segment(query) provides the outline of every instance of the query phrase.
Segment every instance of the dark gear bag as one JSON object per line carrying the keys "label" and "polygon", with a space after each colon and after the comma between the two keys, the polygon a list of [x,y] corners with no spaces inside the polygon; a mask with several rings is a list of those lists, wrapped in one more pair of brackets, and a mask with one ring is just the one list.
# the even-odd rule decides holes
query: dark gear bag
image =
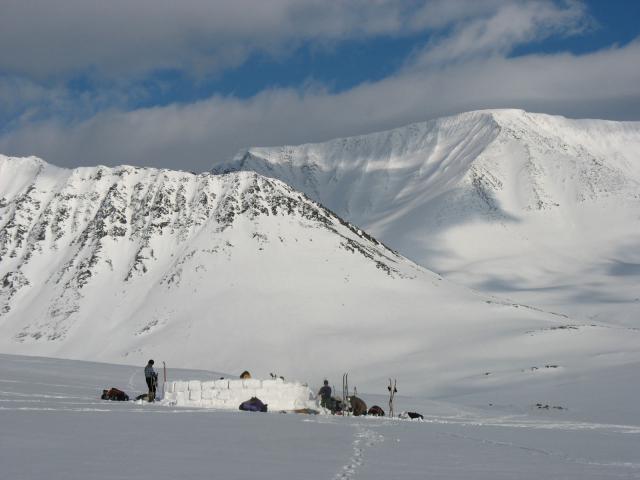
{"label": "dark gear bag", "polygon": [[377,416],[385,416],[385,414],[384,410],[380,407],[376,405],[375,405],[371,407],[368,412],[368,415]]}
{"label": "dark gear bag", "polygon": [[128,401],[129,399],[128,395],[125,392],[114,387],[113,387],[108,390],[103,390],[103,395],[102,393],[101,399],[105,400],[118,401]]}
{"label": "dark gear bag", "polygon": [[240,404],[239,409],[243,411],[267,412],[267,405],[260,400],[256,397],[252,397],[252,398]]}

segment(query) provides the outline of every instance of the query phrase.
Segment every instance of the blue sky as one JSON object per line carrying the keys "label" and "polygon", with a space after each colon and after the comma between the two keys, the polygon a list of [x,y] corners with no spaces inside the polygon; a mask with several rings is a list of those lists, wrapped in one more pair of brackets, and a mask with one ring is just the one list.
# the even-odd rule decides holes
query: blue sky
{"label": "blue sky", "polygon": [[[254,95],[267,88],[288,87],[297,88],[311,82],[318,82],[334,92],[344,91],[364,82],[377,81],[398,71],[414,50],[420,48],[429,38],[429,34],[417,34],[394,37],[385,36],[363,40],[349,39],[332,48],[317,48],[310,42],[304,44],[286,59],[277,59],[265,54],[256,54],[240,66],[210,77],[203,81],[196,81],[178,71],[164,72],[165,78],[172,80],[172,88],[167,92],[154,92],[155,96],[145,101],[146,105],[197,100],[218,93],[246,98]],[[549,53],[564,51],[581,54],[598,50],[615,44],[626,45],[640,35],[640,1],[617,0],[586,2],[594,23],[584,34],[572,36],[554,36],[519,46],[509,55],[516,56],[540,52]]]}
{"label": "blue sky", "polygon": [[34,1],[0,0],[0,119],[0,152],[15,155],[35,154],[65,167],[99,162],[112,165],[124,163],[204,170],[234,154],[240,147],[299,143],[368,132],[472,109],[511,107],[576,117],[640,120],[640,2],[617,0],[528,0],[430,0],[394,1],[258,0],[157,2],[153,0],[94,2],[87,0]]}

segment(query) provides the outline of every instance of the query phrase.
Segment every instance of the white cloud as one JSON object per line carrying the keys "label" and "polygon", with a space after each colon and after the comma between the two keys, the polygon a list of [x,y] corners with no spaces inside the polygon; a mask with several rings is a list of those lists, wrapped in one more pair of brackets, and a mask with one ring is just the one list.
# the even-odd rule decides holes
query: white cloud
{"label": "white cloud", "polygon": [[[317,38],[328,41],[354,35],[401,34],[405,29],[446,28],[447,33],[427,45],[406,68],[389,77],[335,94],[313,84],[303,89],[268,89],[249,99],[215,96],[198,102],[126,111],[128,96],[145,96],[145,91],[128,92],[126,79],[117,89],[91,92],[79,99],[71,92],[56,87],[48,93],[32,81],[0,83],[0,107],[17,108],[10,100],[17,91],[30,108],[0,135],[0,153],[26,155],[35,154],[62,166],[127,163],[203,171],[234,154],[240,147],[302,143],[379,130],[443,115],[479,108],[510,107],[581,117],[640,118],[640,42],[582,55],[561,54],[508,57],[515,46],[554,34],[569,35],[588,27],[591,23],[581,4],[573,2],[440,1],[426,3],[409,15],[405,6],[412,2],[370,1],[342,2],[275,0],[271,1],[162,3],[141,1],[127,11],[132,18],[106,18],[96,32],[89,32],[93,26],[80,25],[88,48],[77,47],[65,61],[62,47],[78,43],[77,32],[70,33],[68,40],[55,35],[86,17],[88,8],[102,18],[103,4],[77,0],[79,12],[54,27],[44,25],[46,32],[33,43],[59,40],[41,67],[41,73],[78,68],[95,57],[103,67],[116,72],[138,62],[144,68],[173,63],[237,62],[253,48],[266,48],[274,52],[287,47],[286,39]],[[23,59],[25,71],[36,68],[37,50],[31,60]],[[39,110],[49,108],[59,113],[44,121]],[[24,11],[38,4],[16,1],[13,6]],[[172,19],[151,7],[175,9]],[[202,47],[211,43],[211,34],[222,40],[208,50]],[[2,39],[0,34],[0,57],[7,63]],[[243,15],[249,7],[259,10],[252,15]],[[112,46],[99,43],[112,36]],[[219,16],[210,13],[213,4]],[[67,6],[76,0],[63,0]]]}
{"label": "white cloud", "polygon": [[407,0],[184,0],[178,1],[132,0],[0,0],[0,71],[43,79],[89,72],[102,76],[122,77],[140,75],[161,69],[177,69],[193,73],[214,72],[240,65],[255,51],[277,56],[291,51],[304,42],[325,43],[383,35],[399,36],[418,32],[438,32],[453,25],[458,35],[435,46],[445,54],[459,55],[466,48],[487,48],[501,42],[530,37],[544,29],[568,28],[570,22],[577,23],[585,15],[581,4],[568,0],[558,4],[551,0]]}
{"label": "white cloud", "polygon": [[248,100],[217,97],[186,105],[176,105],[125,112],[115,111],[101,113],[82,123],[70,125],[53,121],[27,126],[0,137],[0,150],[7,153],[38,154],[50,161],[62,165],[126,163],[198,170],[204,170],[234,154],[239,147],[257,145],[273,145],[314,141],[389,128],[414,121],[476,108],[511,107],[576,116],[623,118],[637,113],[640,104],[640,41],[624,46],[585,55],[557,54],[509,58],[494,56],[446,66],[436,70],[407,71],[378,82],[362,85],[339,94],[314,90],[302,93],[287,89],[266,91]]}
{"label": "white cloud", "polygon": [[291,49],[303,41],[337,41],[349,38],[364,38],[377,35],[399,35],[425,26],[411,21],[414,3],[389,0],[303,0],[183,0],[179,1],[131,0],[94,1],[90,0],[0,0],[0,69],[13,74],[38,76],[65,75],[91,70],[103,75],[133,75],[164,68],[174,68],[192,71],[214,71],[239,65],[253,52],[260,51],[275,55]]}
{"label": "white cloud", "polygon": [[530,1],[523,3],[515,3],[507,4],[489,14],[458,23],[453,32],[442,38],[432,41],[413,59],[415,66],[422,67],[438,63],[448,63],[477,57],[483,55],[508,54],[516,46],[533,41],[539,41],[552,35],[571,35],[579,33],[591,26],[593,22],[586,13],[584,5],[576,2],[569,2],[560,5],[544,1]]}

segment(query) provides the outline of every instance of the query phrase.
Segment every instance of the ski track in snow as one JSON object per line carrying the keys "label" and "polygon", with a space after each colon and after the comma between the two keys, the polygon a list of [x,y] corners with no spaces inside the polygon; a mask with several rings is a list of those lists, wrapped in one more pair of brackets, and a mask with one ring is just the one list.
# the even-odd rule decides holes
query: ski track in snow
{"label": "ski track in snow", "polygon": [[364,463],[364,455],[367,448],[375,446],[384,441],[384,436],[362,425],[355,425],[356,431],[354,435],[353,446],[353,452],[346,465],[344,465],[339,473],[334,476],[334,480],[349,480],[354,478],[358,470]]}

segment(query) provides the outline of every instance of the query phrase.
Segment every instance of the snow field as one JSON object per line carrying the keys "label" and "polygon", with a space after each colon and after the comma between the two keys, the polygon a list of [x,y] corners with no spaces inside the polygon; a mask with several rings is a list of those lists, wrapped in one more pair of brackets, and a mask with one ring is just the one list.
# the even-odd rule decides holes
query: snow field
{"label": "snow field", "polygon": [[231,379],[220,379],[204,381],[196,380],[166,382],[163,402],[171,405],[208,408],[237,410],[241,403],[253,397],[257,397],[267,405],[270,411],[292,410],[306,408],[317,408],[313,393],[307,386],[297,382],[286,382],[281,379],[270,380],[250,379],[241,380]]}
{"label": "snow field", "polygon": [[[570,383],[548,376],[544,384],[510,385],[498,391],[477,389],[473,397],[435,401],[422,397],[396,396],[398,410],[418,411],[426,416],[424,422],[374,417],[344,417],[325,415],[257,415],[238,411],[175,407],[161,403],[100,401],[99,394],[105,386],[119,386],[132,395],[146,389],[141,365],[116,365],[0,354],[0,479],[20,480],[74,479],[199,480],[207,478],[230,480],[261,479],[352,480],[513,480],[565,479],[570,480],[640,479],[640,445],[638,363],[575,377]],[[172,378],[194,379],[217,378],[225,373],[171,369]],[[370,394],[363,388],[362,395],[368,404],[385,405],[386,394]],[[537,400],[567,406],[567,410],[541,410],[530,404]],[[204,380],[199,392],[212,390]]]}

